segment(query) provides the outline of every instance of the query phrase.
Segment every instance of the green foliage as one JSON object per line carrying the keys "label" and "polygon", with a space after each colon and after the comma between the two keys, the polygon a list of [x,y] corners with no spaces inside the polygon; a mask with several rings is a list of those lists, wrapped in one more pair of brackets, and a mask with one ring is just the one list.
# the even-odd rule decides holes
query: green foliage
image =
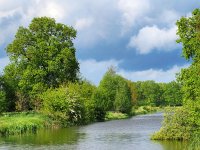
{"label": "green foliage", "polygon": [[7,111],[7,104],[8,106],[6,99],[6,93],[5,88],[3,83],[3,79],[0,75],[0,113]]}
{"label": "green foliage", "polygon": [[4,91],[2,90],[0,90],[0,113],[3,112],[7,111],[6,110],[6,96],[4,95],[6,95]]}
{"label": "green foliage", "polygon": [[193,101],[200,100],[200,87],[199,89],[200,83],[199,75],[200,73],[200,51],[199,53],[200,45],[200,9],[195,9],[193,12],[191,17],[183,17],[178,21],[177,22],[178,29],[177,33],[179,37],[177,41],[178,43],[182,43],[183,47],[182,55],[187,59],[187,60],[192,59],[192,64],[189,68],[183,69],[182,70],[179,76],[179,81],[182,83],[183,87],[182,89],[184,94],[184,101],[191,100]]}
{"label": "green foliage", "polygon": [[43,107],[42,109],[43,113],[44,113],[52,118],[54,118],[52,119],[59,122],[63,125],[62,126],[72,125],[81,124],[83,120],[83,114],[84,108],[83,101],[78,94],[73,91],[73,89],[61,87],[61,88],[54,89],[50,89],[45,92],[41,94],[40,98],[42,99],[43,103]]}
{"label": "green foliage", "polygon": [[[177,34],[179,36],[178,43],[182,43],[183,47],[182,54],[186,60],[192,60],[192,63],[190,67],[181,70],[181,72],[178,77],[178,80],[181,84],[181,89],[183,93],[183,97],[184,103],[183,108],[179,109],[174,112],[169,111],[165,117],[163,125],[159,132],[158,132],[151,138],[156,139],[172,139],[185,140],[189,140],[192,146],[188,149],[199,149],[199,139],[192,139],[194,135],[199,135],[200,133],[200,80],[199,76],[200,72],[200,50],[199,52],[200,46],[200,9],[195,9],[193,12],[191,17],[183,17],[179,20],[177,22],[178,29]],[[178,95],[176,91],[173,91],[173,93]]]}
{"label": "green foliage", "polygon": [[147,105],[158,106],[162,105],[163,101],[162,103],[162,92],[163,94],[162,88],[158,85],[160,84],[155,83],[155,81],[142,81],[144,82],[139,81],[137,82],[136,83],[136,87],[138,92],[137,96],[138,94],[138,104],[141,105]]}
{"label": "green foliage", "polygon": [[80,97],[83,101],[84,107],[84,111],[83,113],[85,114],[82,114],[83,118],[84,122],[83,120],[82,124],[83,122],[87,124],[87,123],[94,122],[95,120],[94,111],[95,113],[95,104],[93,100],[92,101],[92,96],[96,88],[96,87],[89,82],[87,81],[81,81],[80,83],[76,82],[77,83],[69,83],[67,84],[68,90],[71,93],[75,93],[75,94],[80,96]]}
{"label": "green foliage", "polygon": [[109,68],[107,72],[105,74],[100,82],[99,87],[97,88],[101,89],[102,92],[103,90],[104,98],[103,100],[102,98],[103,104],[104,102],[104,107],[106,111],[110,110],[114,110],[113,102],[114,102],[116,94],[117,86],[118,86],[118,82],[116,78],[116,73],[112,67],[110,68]]}
{"label": "green foliage", "polygon": [[194,124],[190,122],[190,111],[189,111],[183,107],[179,108],[173,109],[168,109],[165,114],[163,123],[161,129],[156,133],[152,136],[152,139],[157,140],[187,140],[191,138],[192,131],[196,128],[192,127],[194,126]]}
{"label": "green foliage", "polygon": [[[100,83],[100,84],[93,96],[93,98],[95,102],[97,105],[99,111],[118,111],[123,113],[127,113],[129,114],[131,109],[132,103],[132,98],[136,98],[134,97],[132,97],[134,93],[130,93],[133,92],[133,87],[130,83],[128,85],[128,81],[122,77],[116,74],[113,68],[112,67],[108,69]],[[101,114],[99,113],[98,113],[96,114]],[[132,86],[132,90],[131,87]]]}
{"label": "green foliage", "polygon": [[92,100],[94,103],[95,110],[94,112],[95,120],[98,121],[104,121],[106,113],[105,106],[105,104],[103,103],[105,103],[107,99],[105,98],[107,98],[106,95],[106,91],[105,91],[101,89],[97,88],[94,92],[92,96]]}
{"label": "green foliage", "polygon": [[133,106],[137,105],[138,101],[137,103],[138,97],[138,95],[136,85],[135,83],[130,81],[131,80],[127,80],[127,83],[131,93],[131,101],[132,105],[135,105]]}
{"label": "green foliage", "polygon": [[123,78],[119,76],[118,79],[118,87],[117,89],[114,103],[115,111],[119,111],[120,112],[129,114],[132,106],[131,101],[131,95],[130,88],[129,88],[127,83]]}
{"label": "green foliage", "polygon": [[132,116],[137,115],[146,114],[156,112],[162,110],[158,107],[148,106],[141,106],[137,107],[133,106],[131,110],[131,114]]}
{"label": "green foliage", "polygon": [[[21,97],[25,98],[27,104],[26,106],[33,109],[35,103],[36,95],[42,93],[48,88],[52,87],[54,88],[60,85],[69,81],[73,81],[77,80],[77,74],[79,70],[79,65],[76,59],[75,54],[75,49],[72,41],[76,36],[76,31],[72,28],[60,23],[56,23],[54,19],[45,17],[39,18],[34,18],[28,28],[23,27],[19,27],[14,40],[6,49],[11,62],[6,68],[4,72],[6,80],[10,80],[10,84]],[[17,99],[20,101],[21,98]]]}
{"label": "green foliage", "polygon": [[109,120],[122,119],[126,119],[130,117],[126,114],[119,112],[112,112],[110,111],[106,113],[105,120]]}
{"label": "green foliage", "polygon": [[161,84],[163,85],[163,92],[164,90],[162,97],[164,100],[165,105],[172,106],[181,106],[182,104],[182,99],[181,84],[176,82],[177,81],[173,81],[165,84]]}
{"label": "green foliage", "polygon": [[0,117],[0,136],[5,136],[17,134],[23,134],[28,132],[35,133],[39,129],[45,127],[45,125],[48,121],[47,120],[43,115],[34,113],[21,113],[17,114],[11,113],[13,114],[4,114],[4,115]]}

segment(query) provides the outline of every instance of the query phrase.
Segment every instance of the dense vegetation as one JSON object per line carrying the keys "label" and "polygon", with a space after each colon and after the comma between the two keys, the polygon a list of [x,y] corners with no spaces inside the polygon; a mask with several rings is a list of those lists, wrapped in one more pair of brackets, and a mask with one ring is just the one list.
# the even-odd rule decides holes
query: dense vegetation
{"label": "dense vegetation", "polygon": [[200,147],[200,89],[200,82],[199,78],[200,70],[200,50],[199,52],[200,46],[200,9],[195,9],[193,12],[191,17],[183,17],[179,20],[177,22],[178,29],[177,34],[179,36],[178,43],[182,43],[183,49],[182,55],[184,56],[186,60],[191,60],[192,62],[189,68],[182,69],[178,79],[181,83],[183,95],[183,108],[177,110],[173,113],[169,113],[165,118],[163,125],[159,132],[154,135],[152,139],[174,139],[183,140],[187,139],[192,140],[192,149],[199,149]]}
{"label": "dense vegetation", "polygon": [[[41,127],[46,127],[48,121],[48,126],[59,127],[86,124],[97,121],[102,121],[117,118],[126,118],[131,115],[150,112],[157,110],[151,107],[166,106],[178,106],[182,105],[182,94],[181,90],[182,84],[174,81],[167,83],[157,83],[153,81],[143,81],[133,82],[128,80],[117,74],[113,67],[109,68],[105,74],[97,87],[79,77],[79,65],[75,53],[76,51],[73,45],[73,40],[76,36],[76,31],[72,28],[60,23],[56,23],[54,19],[45,17],[34,18],[28,28],[20,27],[19,28],[12,43],[8,45],[6,50],[10,60],[10,64],[5,68],[4,73],[0,78],[0,113],[2,113],[1,119],[5,121],[13,120],[16,122],[22,122],[21,126],[19,127],[5,122],[0,128],[1,134],[23,133],[26,131],[31,131]],[[21,112],[23,115],[19,113],[14,116],[7,116],[6,112]],[[25,119],[30,120],[29,123],[32,123],[33,127],[26,127],[26,123]],[[34,125],[34,113],[36,116],[43,116],[35,120],[37,125]],[[22,113],[32,111],[32,115]],[[17,129],[16,133],[12,129]],[[11,131],[8,130],[10,126]]]}

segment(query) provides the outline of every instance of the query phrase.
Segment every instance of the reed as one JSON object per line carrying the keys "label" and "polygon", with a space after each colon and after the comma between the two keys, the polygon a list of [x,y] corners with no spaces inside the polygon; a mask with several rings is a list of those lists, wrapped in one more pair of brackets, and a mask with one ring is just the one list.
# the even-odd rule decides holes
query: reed
{"label": "reed", "polygon": [[45,127],[48,121],[47,117],[44,116],[38,113],[30,113],[25,112],[21,113],[9,113],[3,114],[0,118],[0,136],[5,136],[17,134],[23,134],[28,132],[30,133],[34,133],[39,129]]}

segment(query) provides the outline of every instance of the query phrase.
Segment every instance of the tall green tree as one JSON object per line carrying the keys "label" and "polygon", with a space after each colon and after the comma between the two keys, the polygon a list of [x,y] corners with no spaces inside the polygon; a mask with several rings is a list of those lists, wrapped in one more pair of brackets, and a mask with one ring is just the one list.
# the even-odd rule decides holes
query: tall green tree
{"label": "tall green tree", "polygon": [[129,114],[132,106],[131,101],[131,91],[126,80],[119,76],[118,77],[118,87],[117,89],[114,103],[115,111],[119,111],[120,112]]}
{"label": "tall green tree", "polygon": [[[79,71],[79,64],[75,56],[75,51],[73,40],[76,36],[76,32],[73,28],[66,25],[60,23],[56,23],[54,19],[46,17],[39,18],[34,18],[30,24],[27,28],[23,27],[19,27],[19,28],[12,43],[7,46],[6,50],[11,62],[5,69],[5,79],[9,80],[15,89],[18,96],[22,103],[26,103],[26,107],[31,107],[29,100],[33,99],[36,100],[35,95],[44,91],[48,88],[53,87],[53,88],[57,87],[61,84],[65,83],[69,81],[73,81],[77,80],[77,76]],[[32,104],[35,102],[33,100]]]}
{"label": "tall green tree", "polygon": [[98,88],[102,91],[103,91],[104,95],[104,99],[102,100],[104,104],[104,107],[106,111],[110,110],[114,110],[114,108],[113,104],[115,99],[116,91],[118,86],[118,82],[116,78],[117,76],[117,75],[113,67],[110,67],[103,77],[102,80],[101,80]]}
{"label": "tall green tree", "polygon": [[177,33],[179,37],[177,41],[178,43],[182,43],[183,47],[182,53],[183,57],[187,60],[192,60],[192,63],[190,67],[185,69],[182,69],[179,78],[183,86],[182,91],[183,89],[184,96],[184,100],[187,101],[196,101],[200,100],[200,51],[200,9],[195,9],[193,12],[191,17],[183,17],[178,21],[177,22],[178,29]]}
{"label": "tall green tree", "polygon": [[190,149],[199,149],[199,145],[200,125],[200,72],[200,9],[195,9],[190,17],[183,17],[179,20],[177,22],[178,29],[177,34],[179,36],[178,43],[182,43],[183,47],[182,53],[183,57],[187,60],[191,60],[191,64],[190,67],[181,70],[181,72],[178,77],[178,79],[182,85],[183,97],[184,102],[183,107],[173,113],[168,113],[165,118],[163,126],[158,133],[155,133],[156,139],[194,139],[192,142],[193,147]]}
{"label": "tall green tree", "polygon": [[177,22],[178,29],[177,33],[179,37],[177,41],[178,43],[182,43],[183,47],[182,55],[184,56],[186,60],[191,60],[192,62],[190,66],[190,67],[181,70],[181,72],[179,76],[179,81],[181,82],[182,86],[184,104],[190,112],[190,122],[195,131],[199,131],[197,132],[200,133],[200,85],[200,9],[195,9],[193,12],[191,17],[183,17],[179,20]]}
{"label": "tall green tree", "polygon": [[157,82],[156,84],[155,81],[149,80],[150,81],[145,81],[141,82],[141,81],[136,82],[137,92],[138,97],[138,101],[139,105],[154,105],[158,106],[162,104],[162,90]]}
{"label": "tall green tree", "polygon": [[176,106],[181,106],[182,104],[182,99],[181,84],[176,82],[177,81],[174,81],[167,83],[162,86],[163,88],[163,95],[162,97],[165,105]]}

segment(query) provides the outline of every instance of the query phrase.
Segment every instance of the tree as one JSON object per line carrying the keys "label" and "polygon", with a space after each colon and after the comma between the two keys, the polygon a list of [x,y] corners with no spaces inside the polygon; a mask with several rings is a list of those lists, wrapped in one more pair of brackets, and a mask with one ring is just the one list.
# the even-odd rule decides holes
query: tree
{"label": "tree", "polygon": [[162,101],[162,90],[159,85],[159,84],[154,81],[148,80],[150,81],[146,81],[142,82],[141,81],[137,82],[136,83],[137,90],[138,100],[139,105],[154,105],[158,106],[161,105]]}
{"label": "tree", "polygon": [[2,77],[0,75],[0,113],[4,111],[6,111],[6,104],[7,106],[6,97],[6,93],[4,89]]}
{"label": "tree", "polygon": [[115,98],[117,88],[118,84],[117,78],[116,80],[117,75],[114,69],[113,68],[112,66],[111,68],[109,68],[107,72],[105,74],[100,82],[99,87],[97,88],[102,89],[100,90],[105,92],[103,92],[104,94],[104,99],[102,100],[104,104],[104,107],[106,111],[110,110],[114,110],[114,106],[113,105]]}
{"label": "tree", "polygon": [[200,63],[200,9],[195,9],[193,12],[191,17],[183,17],[179,20],[177,22],[178,29],[177,33],[179,37],[177,41],[178,43],[182,43],[183,47],[183,49],[182,53],[186,60],[192,60],[191,66],[185,69],[182,69],[178,79],[181,82],[182,86],[184,105],[189,110],[190,116],[190,123],[192,126],[194,131],[196,131],[200,133],[200,98]]}
{"label": "tree", "polygon": [[153,139],[172,139],[172,140],[176,139],[180,140],[189,139],[191,143],[192,147],[188,149],[199,149],[200,142],[199,138],[200,132],[200,9],[195,9],[190,17],[183,17],[176,23],[178,27],[177,34],[180,38],[176,41],[182,44],[183,47],[182,52],[183,57],[187,60],[192,60],[190,67],[181,70],[181,72],[178,77],[178,81],[180,81],[182,87],[183,97],[184,102],[183,107],[178,109],[174,113],[174,110],[165,115],[163,127],[154,136],[156,137]]}
{"label": "tree", "polygon": [[185,102],[188,101],[198,101],[200,98],[200,71],[200,50],[199,52],[200,46],[200,9],[195,9],[193,12],[191,17],[183,17],[178,21],[177,22],[178,29],[177,33],[179,37],[177,41],[178,43],[182,43],[183,47],[182,53],[183,57],[187,60],[192,60],[192,63],[190,67],[185,69],[182,69],[178,79],[181,83],[183,87],[182,89],[184,94],[184,98]]}
{"label": "tree", "polygon": [[175,82],[177,81],[174,81],[164,84],[163,89],[163,100],[165,101],[165,105],[175,106],[179,106],[182,105],[182,96],[181,87],[180,83]]}
{"label": "tree", "polygon": [[131,92],[129,87],[128,86],[127,81],[122,78],[123,77],[118,76],[118,87],[117,89],[114,103],[115,111],[119,111],[120,112],[129,114],[132,106],[131,101]]}
{"label": "tree", "polygon": [[127,83],[131,93],[131,101],[132,105],[137,105],[137,101],[138,97],[137,93],[138,91],[137,92],[136,84],[135,83],[130,81],[131,80],[127,80]]}
{"label": "tree", "polygon": [[28,107],[32,107],[29,103],[29,99],[34,99],[32,105],[37,102],[34,96],[42,92],[51,87],[55,88],[64,83],[77,80],[77,76],[79,71],[79,64],[75,56],[75,49],[72,41],[76,36],[76,31],[72,28],[60,23],[56,23],[54,19],[46,17],[42,17],[40,18],[34,18],[28,28],[23,27],[19,27],[14,40],[11,44],[8,45],[6,50],[10,59],[11,63],[5,68],[5,79],[13,81],[11,83],[17,92],[20,98],[17,99],[25,99]]}

